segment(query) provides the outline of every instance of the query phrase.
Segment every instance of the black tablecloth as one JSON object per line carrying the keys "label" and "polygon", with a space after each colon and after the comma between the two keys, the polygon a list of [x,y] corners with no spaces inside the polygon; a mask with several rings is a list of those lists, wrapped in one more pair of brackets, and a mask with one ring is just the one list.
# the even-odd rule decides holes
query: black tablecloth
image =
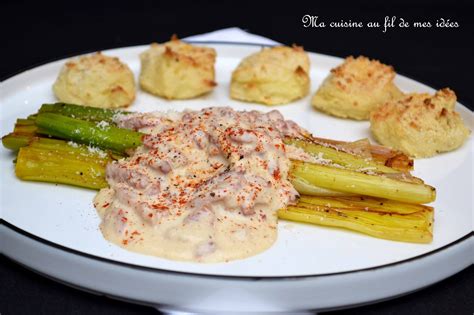
{"label": "black tablecloth", "polygon": [[[456,92],[460,101],[472,110],[473,106],[473,20],[469,15],[473,11],[468,1],[389,1],[375,5],[366,0],[345,4],[330,1],[325,4],[294,1],[284,3],[247,1],[228,3],[221,2],[185,1],[160,3],[156,1],[90,1],[86,0],[51,4],[41,1],[31,3],[6,1],[0,4],[2,41],[0,69],[0,78],[6,78],[25,69],[48,61],[96,50],[166,41],[174,33],[181,37],[207,32],[226,27],[237,26],[254,33],[266,36],[289,45],[294,43],[302,45],[308,50],[342,57],[362,54],[395,66],[396,71],[436,88],[449,87]],[[156,313],[152,308],[134,305],[79,291],[54,282],[25,269],[2,257],[0,268],[0,314],[115,314]],[[368,306],[334,312],[341,314],[472,314],[474,310],[473,294],[474,268],[470,267],[454,276],[435,285],[404,297]],[[383,25],[386,16],[396,16],[397,25],[383,33],[383,28],[331,28],[328,23],[341,21],[379,22]],[[318,22],[325,22],[326,27],[303,27],[303,15],[318,16]],[[430,22],[432,27],[417,27],[400,28],[401,18],[412,26],[414,22]],[[458,23],[458,27],[435,27],[441,20]]]}

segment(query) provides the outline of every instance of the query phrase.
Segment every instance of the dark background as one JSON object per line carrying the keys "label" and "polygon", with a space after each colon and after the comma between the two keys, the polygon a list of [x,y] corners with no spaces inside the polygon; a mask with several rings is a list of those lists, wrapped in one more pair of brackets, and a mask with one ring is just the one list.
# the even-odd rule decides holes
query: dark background
{"label": "dark background", "polygon": [[[4,61],[0,63],[1,78],[26,68],[52,60],[77,54],[111,48],[167,41],[174,32],[180,37],[203,33],[226,27],[237,26],[254,33],[265,36],[286,44],[298,43],[308,50],[342,57],[361,54],[377,59],[394,66],[397,72],[419,80],[435,88],[450,87],[456,92],[464,105],[472,106],[474,99],[471,93],[474,50],[472,44],[474,33],[473,7],[469,1],[437,0],[432,1],[386,0],[375,4],[367,0],[354,1],[348,4],[332,0],[307,2],[292,0],[281,3],[276,1],[260,2],[256,0],[232,2],[186,1],[122,1],[118,0],[104,1],[65,1],[49,5],[44,1],[27,2],[11,1],[1,3],[2,21],[2,54]],[[304,28],[301,21],[304,14],[317,15],[323,21],[349,20],[366,22],[373,21],[383,22],[385,16],[403,17],[407,21],[435,21],[441,18],[459,22],[459,28],[395,28],[383,33],[381,29],[358,29]]]}
{"label": "dark background", "polygon": [[[286,44],[301,44],[306,50],[343,57],[362,54],[394,66],[397,72],[422,82],[434,88],[451,87],[462,103],[473,110],[473,47],[474,29],[473,8],[468,1],[381,1],[376,4],[366,0],[343,3],[332,1],[310,1],[261,2],[253,1],[223,2],[191,1],[116,1],[65,1],[61,3],[10,1],[0,3],[1,49],[0,78],[5,78],[29,68],[49,61],[87,52],[119,47],[167,41],[174,32],[181,37],[237,26],[256,34],[262,35]],[[112,300],[75,290],[37,275],[13,263],[2,256],[0,267],[0,314],[117,314],[156,313],[153,309]],[[472,266],[458,274],[433,286],[407,296],[369,306],[333,313],[345,314],[474,314],[474,270]],[[442,18],[458,22],[459,28],[395,28],[383,33],[381,29],[364,29],[304,28],[301,21],[304,14],[317,15],[322,22],[337,21],[341,19],[366,22],[373,21],[383,22],[385,16],[398,16],[409,22],[426,21],[433,23]]]}

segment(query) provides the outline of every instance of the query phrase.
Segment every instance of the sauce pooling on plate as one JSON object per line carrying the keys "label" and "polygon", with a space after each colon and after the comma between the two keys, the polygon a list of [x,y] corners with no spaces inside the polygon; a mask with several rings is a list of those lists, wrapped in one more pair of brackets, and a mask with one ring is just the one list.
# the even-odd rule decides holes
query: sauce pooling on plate
{"label": "sauce pooling on plate", "polygon": [[120,116],[115,119],[119,126],[145,132],[143,144],[129,157],[107,165],[106,177],[110,187],[100,191],[95,200],[95,205],[102,219],[101,229],[105,238],[129,250],[170,259],[205,262],[221,262],[253,256],[269,248],[277,238],[277,210],[295,201],[298,194],[287,178],[290,166],[290,159],[282,139],[286,136],[300,136],[306,132],[293,122],[285,120],[279,112],[236,111],[227,107],[212,107],[200,111],[139,113]]}

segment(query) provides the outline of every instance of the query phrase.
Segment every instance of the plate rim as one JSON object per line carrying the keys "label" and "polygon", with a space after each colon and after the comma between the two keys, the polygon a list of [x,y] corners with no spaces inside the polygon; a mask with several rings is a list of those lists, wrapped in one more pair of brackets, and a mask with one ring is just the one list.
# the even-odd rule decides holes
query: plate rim
{"label": "plate rim", "polygon": [[[209,277],[194,277],[177,274],[170,274],[138,269],[133,269],[67,253],[63,251],[43,244],[10,230],[6,227],[0,225],[0,229],[14,244],[27,247],[33,251],[35,255],[39,255],[38,260],[31,261],[32,255],[11,247],[13,256],[7,257],[30,270],[53,280],[80,290],[97,293],[111,298],[139,304],[148,305],[159,309],[186,312],[209,312],[213,313],[236,311],[236,307],[241,312],[280,312],[287,313],[291,311],[326,311],[360,306],[399,297],[424,288],[442,280],[468,267],[473,263],[472,259],[466,259],[464,253],[470,250],[474,244],[474,238],[470,238],[447,249],[447,254],[441,253],[411,263],[380,270],[320,278],[290,278],[282,281],[262,278],[255,280],[224,279]],[[169,294],[168,290],[161,290],[155,285],[162,282],[179,289],[184,283],[203,292],[203,296],[214,297],[196,305],[193,290],[183,295]],[[80,277],[68,271],[71,264],[87,273],[98,272],[99,279],[87,277]],[[279,303],[279,292],[288,290],[299,302]],[[159,295],[140,293],[136,286],[159,290]],[[411,274],[420,276],[403,280],[394,287],[391,282],[400,282],[401,274]],[[222,293],[222,286],[236,289],[227,294],[214,296],[215,292]],[[116,286],[121,281],[132,281],[132,290],[126,287]],[[363,289],[353,293],[349,287],[359,284]],[[49,262],[52,256],[59,264],[51,269]],[[432,268],[439,268],[438,272],[434,273],[423,267],[426,263]],[[235,292],[251,293],[243,294],[236,303]],[[378,283],[380,277],[386,280],[383,285]],[[380,290],[372,291],[373,286],[379,286]],[[331,300],[335,294],[340,297],[336,300]],[[309,286],[315,289],[308,291]]]}
{"label": "plate rim", "polygon": [[[138,269],[144,271],[148,271],[196,277],[215,278],[231,280],[271,280],[302,279],[333,276],[378,270],[408,263],[441,252],[474,236],[473,230],[451,242],[431,251],[398,261],[366,268],[362,268],[344,271],[303,275],[287,276],[249,276],[221,275],[184,271],[172,270],[155,267],[149,267],[102,257],[68,247],[43,238],[18,227],[2,217],[0,220],[0,224],[11,230],[32,240],[37,241],[43,244],[69,253],[96,260],[133,269]],[[0,77],[0,84],[23,73],[57,61],[99,51],[134,48],[148,45],[146,44],[141,44],[137,45],[113,47],[100,50],[89,50],[78,53],[70,54],[47,60],[41,63],[37,63],[10,74]],[[283,44],[268,44],[232,41],[216,41],[208,40],[204,41],[183,39],[183,41],[191,43],[200,44],[257,47],[270,47],[282,45]],[[433,89],[431,85],[407,75],[403,73],[397,72],[397,74]],[[462,101],[458,98],[457,102],[472,115],[474,111],[464,105]],[[308,51],[322,56],[336,58],[344,58],[339,56],[329,55],[316,52]]]}
{"label": "plate rim", "polygon": [[168,274],[219,279],[234,280],[251,280],[255,281],[264,280],[283,280],[306,279],[322,277],[340,276],[341,275],[372,271],[388,268],[404,264],[430,256],[434,255],[460,243],[467,241],[474,236],[474,230],[457,239],[443,246],[428,252],[403,260],[381,265],[370,267],[351,270],[338,272],[325,273],[306,275],[284,276],[249,276],[221,275],[211,274],[172,270],[139,265],[98,256],[77,250],[45,239],[20,228],[2,218],[0,224],[13,231],[34,241],[38,241],[44,245],[52,247],[61,250],[70,254],[78,255],[82,257],[132,269],[144,271],[166,273]]}

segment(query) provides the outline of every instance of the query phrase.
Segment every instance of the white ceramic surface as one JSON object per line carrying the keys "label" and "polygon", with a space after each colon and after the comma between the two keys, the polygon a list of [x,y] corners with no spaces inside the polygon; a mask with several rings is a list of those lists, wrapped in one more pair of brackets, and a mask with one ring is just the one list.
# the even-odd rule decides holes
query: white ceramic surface
{"label": "white ceramic surface", "polygon": [[[457,248],[471,249],[462,251],[447,246],[472,232],[473,180],[473,149],[472,136],[461,149],[432,158],[416,161],[414,174],[437,188],[438,195],[435,207],[434,241],[430,245],[401,243],[377,239],[347,231],[287,222],[279,223],[279,239],[270,250],[251,258],[222,264],[202,264],[172,261],[130,252],[109,243],[103,239],[98,228],[99,218],[92,205],[93,191],[57,185],[19,181],[14,175],[11,153],[1,147],[0,152],[2,218],[8,223],[41,239],[90,256],[85,257],[37,242],[6,227],[2,227],[5,254],[42,272],[70,283],[114,295],[155,304],[181,305],[185,308],[202,304],[202,310],[226,309],[231,301],[250,303],[245,307],[255,310],[276,310],[326,308],[365,302],[411,291],[439,280],[472,263],[472,244],[468,239],[457,243]],[[272,108],[230,100],[228,96],[230,74],[242,57],[259,50],[259,46],[220,44],[208,44],[217,50],[218,56],[216,68],[218,86],[213,93],[198,99],[185,101],[166,101],[140,91],[130,110],[144,111],[222,106],[231,106],[237,109],[280,110],[286,118],[292,119],[318,136],[343,140],[355,140],[369,136],[369,122],[358,122],[334,118],[315,111],[309,106],[310,96],[291,104]],[[61,60],[24,72],[1,83],[0,134],[6,134],[11,130],[16,118],[24,117],[36,111],[42,103],[54,101],[51,86],[65,61]],[[139,286],[144,274],[151,275],[158,287],[163,279],[172,289],[185,284],[192,287],[202,285],[203,294],[210,294],[201,303],[193,304],[187,299],[133,291],[133,286]],[[405,283],[370,294],[369,290],[360,296],[356,294],[329,298],[320,284],[324,282],[335,293],[345,285],[355,285],[366,279],[382,286],[376,275]],[[312,94],[331,69],[340,63],[342,59],[311,53]],[[305,302],[298,298],[286,304],[268,296],[290,288],[297,291],[306,290],[326,298]],[[146,46],[107,50],[106,55],[118,56],[138,75],[139,67],[138,55]],[[435,275],[430,273],[416,280],[404,277],[404,270],[422,270],[427,258],[434,265],[441,265],[443,271]],[[405,77],[397,76],[396,82],[404,91],[433,92],[430,88]],[[113,288],[112,283],[100,285],[97,280],[102,269],[108,270],[103,277],[124,276],[131,287]],[[213,286],[234,286],[237,282],[236,293],[242,298],[232,300],[228,293],[215,294]],[[470,129],[474,129],[473,113],[458,103],[458,109]],[[67,260],[73,260],[76,267],[85,271],[78,277],[64,267]],[[39,262],[46,257],[52,257],[58,268],[52,269]],[[240,285],[248,282],[254,284],[257,277],[263,286]],[[37,257],[27,251],[36,248]],[[152,268],[154,269],[131,268],[130,265]],[[107,261],[118,261],[123,265],[112,264]],[[95,256],[106,260],[94,260]],[[284,277],[300,277],[293,280]],[[38,257],[32,262],[28,258]],[[221,297],[223,301],[215,304]]]}
{"label": "white ceramic surface", "polygon": [[162,310],[212,314],[239,314],[243,312],[249,312],[257,314],[277,312],[287,314],[297,314],[313,310],[318,311],[364,304],[395,297],[420,289],[448,277],[473,263],[474,237],[469,237],[437,251],[409,261],[361,271],[319,276],[276,278],[246,277],[242,278],[215,276],[190,275],[177,272],[169,272],[115,263],[72,252],[35,239],[7,226],[0,226],[0,232],[3,248],[9,257],[20,263],[54,279],[77,288],[136,303],[152,305]]}

